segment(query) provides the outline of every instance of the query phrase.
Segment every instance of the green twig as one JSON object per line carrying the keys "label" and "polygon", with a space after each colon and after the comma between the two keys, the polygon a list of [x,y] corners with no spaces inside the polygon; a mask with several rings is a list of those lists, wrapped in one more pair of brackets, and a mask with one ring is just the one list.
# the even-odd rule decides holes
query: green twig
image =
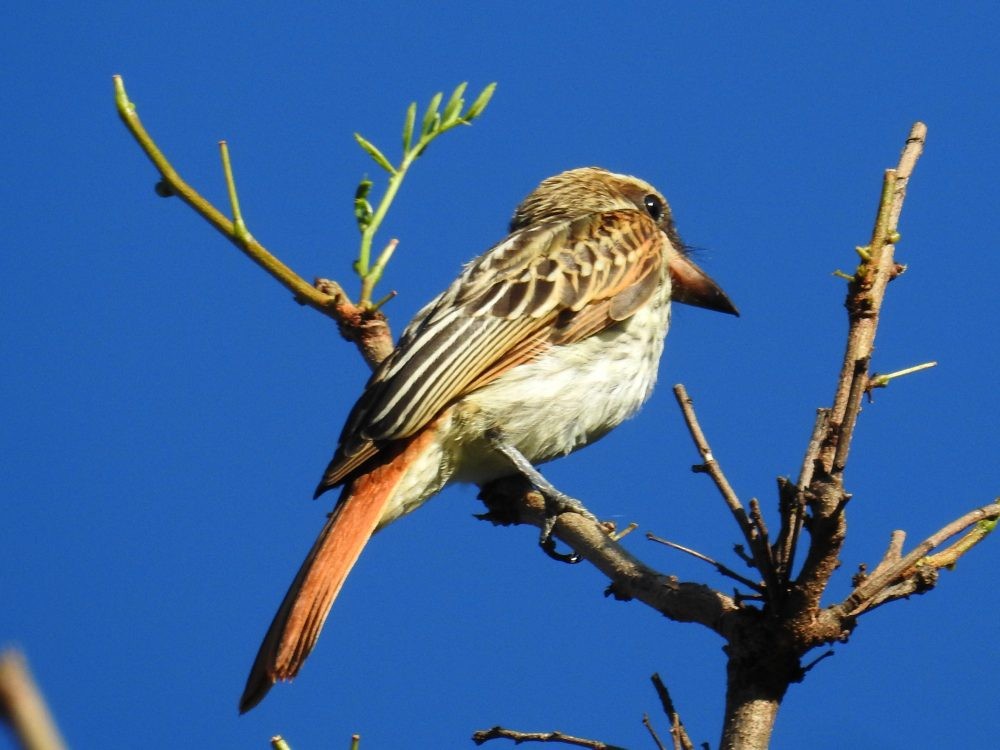
{"label": "green twig", "polygon": [[938,363],[935,361],[931,361],[885,374],[873,373],[869,379],[868,390],[885,387],[888,385],[891,380],[907,375],[935,367]]}
{"label": "green twig", "polygon": [[161,187],[157,191],[162,195],[175,195],[190,206],[251,259],[291,291],[299,301],[337,319],[336,308],[341,301],[316,289],[273,255],[247,233],[241,234],[232,221],[182,179],[145,129],[138,116],[135,105],[129,99],[121,76],[115,75],[113,79],[117,111],[122,121],[162,177]]}
{"label": "green twig", "polygon": [[367,199],[372,184],[367,178],[360,183],[355,196],[355,215],[362,234],[358,256],[354,266],[362,282],[359,306],[366,309],[373,309],[372,294],[396,245],[396,240],[392,240],[375,262],[371,264],[371,250],[374,238],[384,219],[410,167],[436,137],[460,125],[469,125],[484,110],[497,84],[489,84],[463,114],[465,83],[461,83],[453,92],[442,111],[438,111],[444,95],[439,92],[433,96],[421,122],[419,138],[413,139],[416,123],[416,103],[411,103],[405,115],[402,138],[403,154],[398,166],[392,164],[376,146],[357,132],[354,138],[376,164],[388,173],[388,183],[377,206],[373,210]]}
{"label": "green twig", "polygon": [[230,201],[234,233],[239,240],[245,245],[252,240],[242,217],[227,143],[224,139],[219,144],[225,180]]}

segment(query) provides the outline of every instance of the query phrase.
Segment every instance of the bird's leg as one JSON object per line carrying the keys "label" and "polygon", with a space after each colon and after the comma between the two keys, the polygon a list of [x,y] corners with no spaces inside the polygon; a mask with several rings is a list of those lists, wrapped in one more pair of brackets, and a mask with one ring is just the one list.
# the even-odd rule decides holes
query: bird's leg
{"label": "bird's leg", "polygon": [[539,544],[546,553],[554,559],[569,563],[579,562],[579,556],[574,553],[568,555],[557,552],[551,536],[557,519],[561,513],[570,512],[576,513],[596,522],[597,518],[585,508],[581,502],[561,492],[545,478],[515,446],[508,442],[500,429],[494,428],[486,431],[486,437],[492,447],[508,459],[517,471],[532,483],[545,500],[546,518],[540,534]]}

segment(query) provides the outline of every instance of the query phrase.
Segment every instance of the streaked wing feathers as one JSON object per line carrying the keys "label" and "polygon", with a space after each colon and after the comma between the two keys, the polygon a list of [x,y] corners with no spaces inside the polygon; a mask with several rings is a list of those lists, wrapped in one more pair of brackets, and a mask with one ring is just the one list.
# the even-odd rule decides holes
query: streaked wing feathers
{"label": "streaked wing feathers", "polygon": [[397,347],[375,372],[347,421],[337,452],[326,473],[318,491],[333,487],[378,451],[378,443],[410,436],[429,422],[447,404],[467,392],[483,386],[509,368],[533,358],[552,345],[580,340],[629,317],[651,297],[663,279],[666,237],[645,213],[620,209],[520,230],[469,264],[445,292],[419,312],[403,334]]}

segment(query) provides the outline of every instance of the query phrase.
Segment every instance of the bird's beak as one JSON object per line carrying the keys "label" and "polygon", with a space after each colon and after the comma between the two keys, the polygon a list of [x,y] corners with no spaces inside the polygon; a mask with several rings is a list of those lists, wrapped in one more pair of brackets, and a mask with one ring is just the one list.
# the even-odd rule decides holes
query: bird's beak
{"label": "bird's beak", "polygon": [[671,300],[685,304],[739,316],[738,310],[719,286],[686,255],[670,247],[668,251],[668,267],[672,284]]}

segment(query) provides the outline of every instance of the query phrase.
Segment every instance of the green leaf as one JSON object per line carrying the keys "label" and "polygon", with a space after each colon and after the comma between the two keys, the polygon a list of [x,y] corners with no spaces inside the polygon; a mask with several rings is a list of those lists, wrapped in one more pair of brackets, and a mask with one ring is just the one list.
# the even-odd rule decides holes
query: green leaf
{"label": "green leaf", "polygon": [[442,92],[437,92],[432,98],[430,102],[423,118],[421,131],[424,136],[431,134],[440,120],[440,116],[437,111],[443,96]]}
{"label": "green leaf", "polygon": [[497,83],[493,82],[484,88],[466,112],[463,118],[464,122],[469,122],[480,115],[486,107],[494,93]]}
{"label": "green leaf", "polygon": [[371,205],[367,198],[373,185],[372,181],[365,178],[359,184],[355,194],[354,203],[354,214],[360,230],[363,234],[371,222],[373,214],[373,210]]}
{"label": "green leaf", "polygon": [[379,150],[379,149],[356,132],[354,136],[359,145],[372,157],[374,161],[391,174],[395,174],[396,170],[388,160]]}
{"label": "green leaf", "polygon": [[404,154],[410,150],[412,142],[412,137],[416,114],[417,103],[412,101],[407,110],[404,122],[403,133],[403,150]]}
{"label": "green leaf", "polygon": [[461,82],[455,89],[448,101],[442,113],[442,127],[447,127],[457,121],[464,102],[463,95],[467,86],[467,82]]}

